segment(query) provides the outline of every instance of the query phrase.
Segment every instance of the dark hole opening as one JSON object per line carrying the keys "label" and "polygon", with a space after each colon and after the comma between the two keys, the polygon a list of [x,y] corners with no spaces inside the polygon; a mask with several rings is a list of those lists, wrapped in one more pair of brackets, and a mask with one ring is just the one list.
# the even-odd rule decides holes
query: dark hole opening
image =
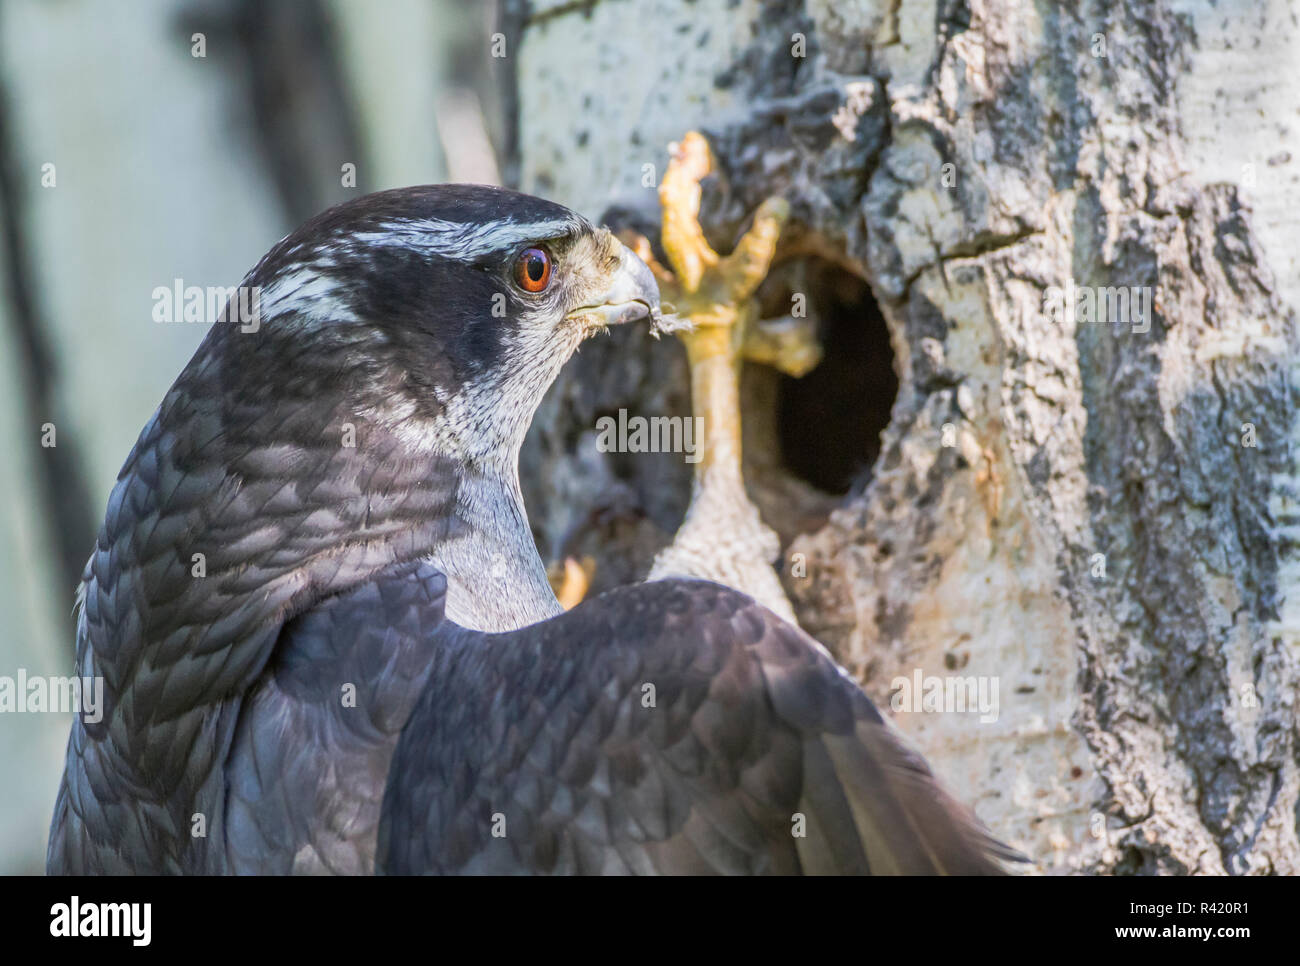
{"label": "dark hole opening", "polygon": [[[801,291],[807,296],[808,315],[816,320],[825,355],[818,366],[801,378],[781,376],[777,394],[777,431],[784,465],[789,472],[824,492],[841,495],[866,482],[880,450],[880,434],[888,424],[898,385],[886,322],[868,284],[856,275],[823,259],[809,257],[784,276],[788,281],[784,295],[786,313],[793,293]],[[773,297],[779,297],[776,292],[764,292],[765,311]]]}

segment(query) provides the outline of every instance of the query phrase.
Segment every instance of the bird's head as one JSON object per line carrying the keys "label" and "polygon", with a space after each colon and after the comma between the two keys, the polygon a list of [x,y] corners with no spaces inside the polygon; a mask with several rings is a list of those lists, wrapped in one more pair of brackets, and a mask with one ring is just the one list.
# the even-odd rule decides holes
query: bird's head
{"label": "bird's head", "polygon": [[405,441],[469,461],[513,460],[541,397],[582,340],[608,326],[642,319],[661,324],[658,288],[649,268],[610,233],[560,205],[500,188],[469,185],[440,185],[397,189],[369,195],[325,211],[279,242],[244,279],[257,311],[252,325],[229,311],[215,337],[242,360],[240,382],[264,376],[262,389],[278,397],[346,402],[360,419],[372,420]]}

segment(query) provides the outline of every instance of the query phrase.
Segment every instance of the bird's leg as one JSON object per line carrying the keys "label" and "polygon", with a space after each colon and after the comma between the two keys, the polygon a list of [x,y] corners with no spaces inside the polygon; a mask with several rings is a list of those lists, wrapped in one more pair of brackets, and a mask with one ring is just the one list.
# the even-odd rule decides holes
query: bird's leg
{"label": "bird's leg", "polygon": [[741,486],[741,440],[739,388],[739,365],[758,312],[754,297],[769,268],[789,209],[784,199],[770,198],[759,207],[751,226],[730,255],[721,258],[706,241],[698,219],[701,195],[700,181],[712,170],[712,157],[704,137],[690,131],[676,147],[659,191],[663,217],[662,244],[673,274],[660,273],[661,298],[693,322],[693,329],[679,334],[686,347],[691,371],[693,409],[703,420],[703,448],[697,470],[699,478],[726,478],[729,485]]}
{"label": "bird's leg", "polygon": [[661,240],[668,265],[659,264],[646,237],[630,232],[622,233],[622,241],[649,265],[659,284],[663,311],[686,321],[680,325],[659,324],[655,331],[675,331],[685,344],[691,376],[692,408],[702,430],[694,435],[695,475],[691,506],[672,544],[657,555],[649,579],[684,574],[713,579],[745,591],[792,623],[796,618],[772,566],[780,552],[779,538],[763,521],[745,491],[742,470],[742,444],[739,381],[742,358],[760,362],[801,377],[821,360],[821,350],[811,319],[790,317],[760,321],[756,294],[771,265],[790,206],[783,198],[770,198],[759,207],[749,228],[730,255],[720,256],[710,246],[699,223],[701,184],[714,165],[707,141],[697,132],[691,132],[670,148],[671,159],[659,190],[662,219]]}
{"label": "bird's leg", "polygon": [[770,267],[789,208],[784,199],[772,198],[760,205],[749,228],[730,255],[722,258],[710,247],[698,222],[702,181],[713,165],[706,139],[690,131],[674,149],[659,192],[662,215],[662,245],[670,268],[653,264],[664,307],[691,321],[692,328],[677,333],[685,345],[690,366],[693,411],[702,422],[692,501],[685,520],[672,544],[657,556],[650,578],[682,573],[716,580],[745,591],[791,622],[796,618],[772,566],[780,551],[779,541],[748,498],[743,484],[739,377],[742,358],[755,357],[800,375],[817,362],[820,352],[811,339],[809,326],[796,324],[764,329],[755,325],[758,316],[757,291]]}

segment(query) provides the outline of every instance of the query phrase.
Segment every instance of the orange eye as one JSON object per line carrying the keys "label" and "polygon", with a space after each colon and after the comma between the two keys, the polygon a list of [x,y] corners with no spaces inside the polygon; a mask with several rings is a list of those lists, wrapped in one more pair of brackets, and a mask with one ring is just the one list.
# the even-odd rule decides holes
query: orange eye
{"label": "orange eye", "polygon": [[551,277],[553,264],[550,256],[543,248],[527,248],[519,254],[514,267],[515,282],[524,290],[531,293],[539,293],[547,287]]}

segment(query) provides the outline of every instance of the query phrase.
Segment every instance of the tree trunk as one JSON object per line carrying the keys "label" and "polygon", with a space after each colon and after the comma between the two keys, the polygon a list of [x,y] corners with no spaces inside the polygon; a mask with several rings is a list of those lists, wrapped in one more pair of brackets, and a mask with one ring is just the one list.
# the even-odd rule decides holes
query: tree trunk
{"label": "tree trunk", "polygon": [[[803,295],[820,322],[827,359],[802,385],[755,366],[745,372],[746,472],[752,497],[784,540],[783,581],[804,627],[831,647],[979,816],[1048,871],[1299,873],[1297,748],[1296,451],[1294,302],[1300,297],[1300,245],[1289,215],[1300,201],[1291,74],[1300,30],[1280,0],[1229,16],[1204,3],[1086,3],[1076,12],[1014,0],[704,4],[655,0],[508,3],[507,54],[514,62],[519,185],[615,223],[653,224],[667,144],[694,127],[710,138],[720,173],[705,186],[705,232],[724,251],[765,196],[785,195],[795,212],[764,300],[773,315]],[[628,331],[586,347],[548,398],[525,448],[526,498],[544,556],[591,555],[599,588],[637,578],[676,528],[689,498],[690,468],[679,456],[596,453],[596,418],[623,409],[648,414],[687,412],[687,381],[680,347]],[[917,675],[991,699],[985,709],[936,713],[908,700]]]}

